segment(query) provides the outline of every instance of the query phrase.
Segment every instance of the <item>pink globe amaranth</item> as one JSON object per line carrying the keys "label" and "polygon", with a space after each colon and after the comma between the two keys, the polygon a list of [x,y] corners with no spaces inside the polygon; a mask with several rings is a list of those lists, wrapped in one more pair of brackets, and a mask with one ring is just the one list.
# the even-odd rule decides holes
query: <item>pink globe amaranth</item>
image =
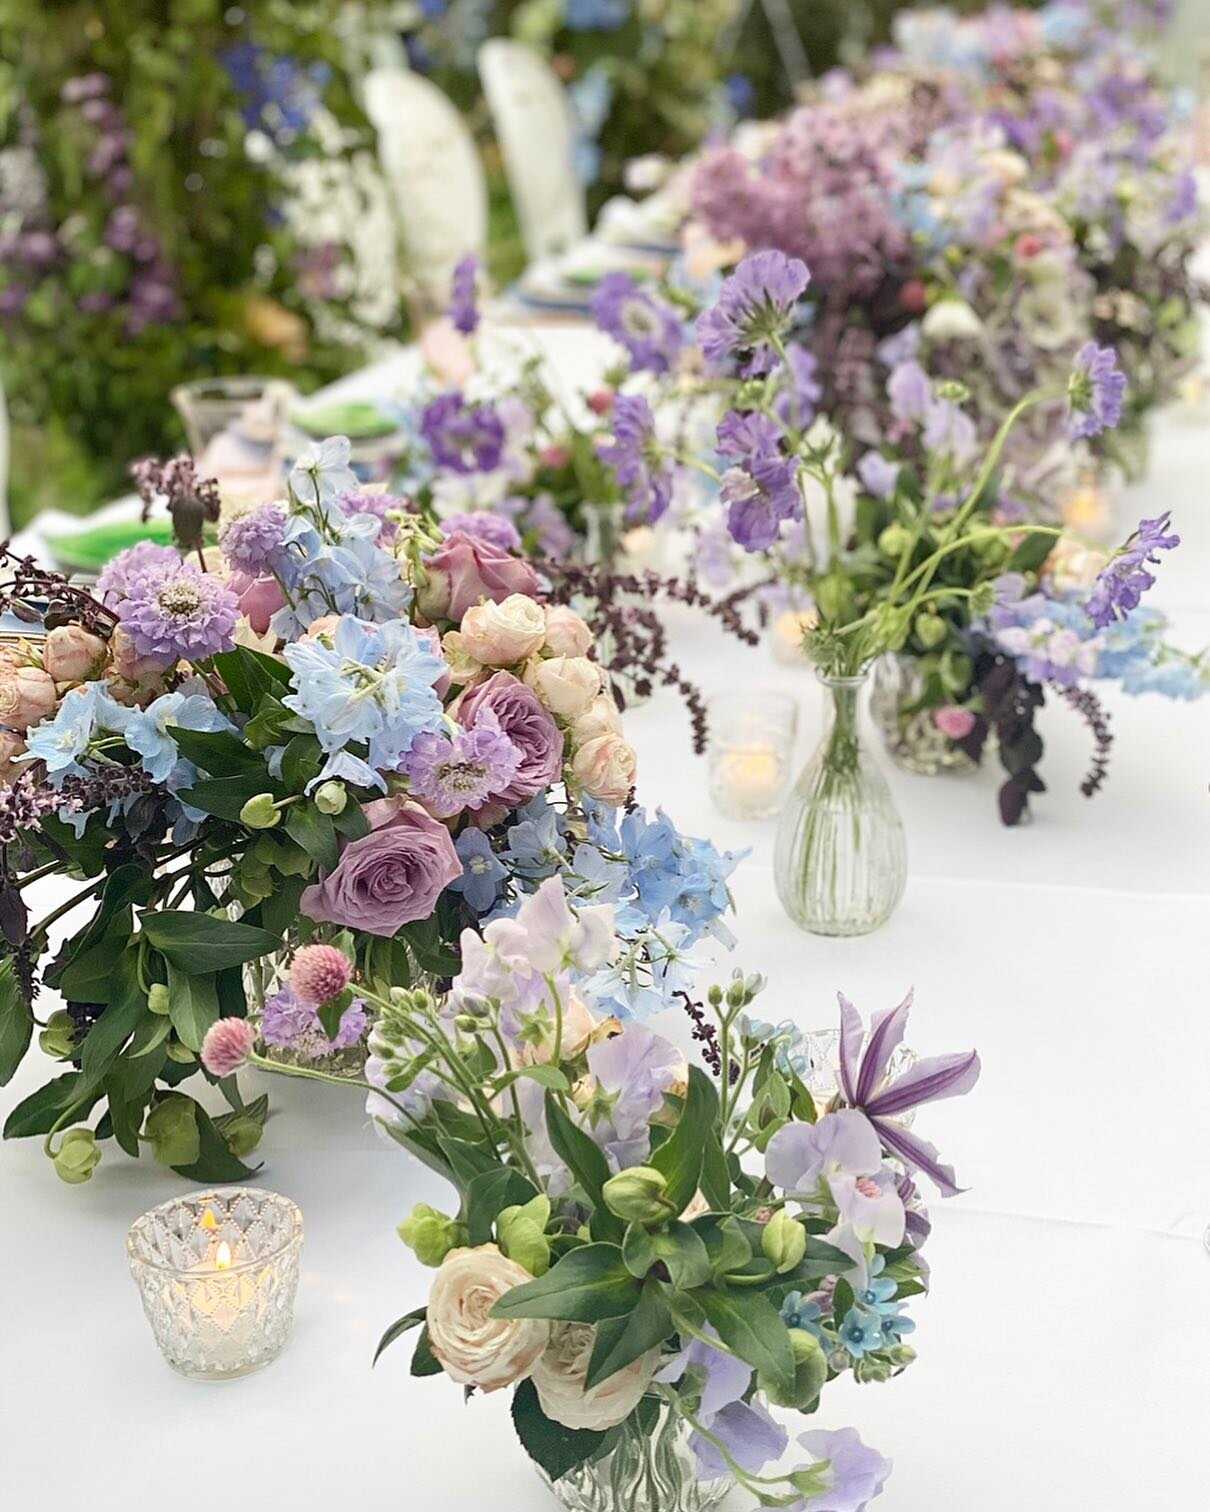
{"label": "pink globe amaranth", "polygon": [[425,558],[426,581],[418,593],[418,607],[426,617],[460,622],[467,610],[485,598],[499,602],[513,594],[534,595],[540,586],[537,575],[529,564],[493,543],[455,529],[436,552]]}
{"label": "pink globe amaranth", "polygon": [[218,1020],[206,1031],[200,1054],[202,1065],[213,1076],[221,1078],[234,1074],[245,1064],[254,1046],[256,1033],[252,1025],[245,1019],[226,1017]]}
{"label": "pink globe amaranth", "polygon": [[506,789],[490,795],[491,799],[512,805],[524,803],[557,780],[562,774],[564,751],[563,737],[552,716],[535,693],[511,673],[499,670],[483,683],[465,690],[450,708],[451,715],[467,729],[474,729],[478,719],[489,713],[494,716],[500,728],[521,754],[521,763]]}
{"label": "pink globe amaranth", "polygon": [[957,706],[943,706],[933,711],[933,719],[934,725],[952,740],[963,740],[974,728],[976,717],[970,710]]}
{"label": "pink globe amaranth", "polygon": [[288,974],[289,985],[300,999],[313,1006],[317,1007],[329,1002],[340,994],[348,984],[352,975],[352,967],[347,957],[335,946],[323,944],[310,944],[302,947],[296,952]]}

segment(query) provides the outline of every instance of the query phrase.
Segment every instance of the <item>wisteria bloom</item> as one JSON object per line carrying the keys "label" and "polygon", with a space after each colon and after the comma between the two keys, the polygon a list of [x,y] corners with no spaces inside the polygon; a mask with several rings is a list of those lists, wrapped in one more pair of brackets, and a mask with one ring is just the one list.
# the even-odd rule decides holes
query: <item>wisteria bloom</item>
{"label": "wisteria bloom", "polygon": [[515,777],[521,762],[521,753],[489,715],[471,729],[456,729],[452,734],[424,732],[415,738],[400,767],[408,777],[411,793],[437,818],[449,818],[467,809],[475,810],[487,802],[491,794],[505,790]]}
{"label": "wisteria bloom", "polygon": [[599,327],[618,342],[630,354],[632,370],[659,373],[669,372],[683,345],[682,322],[677,310],[665,301],[641,290],[626,273],[616,272],[603,276],[595,290],[591,306],[592,315]]}
{"label": "wisteria bloom", "polygon": [[1156,552],[1173,549],[1180,544],[1180,536],[1166,531],[1171,515],[1167,512],[1158,518],[1142,521],[1126,546],[1099,573],[1085,610],[1094,625],[1104,628],[1119,618],[1124,618],[1140,603],[1142,596],[1155,582],[1154,575],[1146,570],[1147,565],[1156,565],[1159,560]]}
{"label": "wisteria bloom", "polygon": [[448,315],[456,330],[465,335],[472,335],[479,325],[479,313],[477,299],[478,277],[480,269],[480,259],[472,254],[467,254],[456,264],[451,277],[451,294],[448,309]]}
{"label": "wisteria bloom", "polygon": [[505,442],[505,429],[499,415],[491,404],[469,404],[460,394],[451,392],[434,399],[423,410],[420,421],[420,431],[436,463],[460,473],[490,472],[500,465]]}
{"label": "wisteria bloom", "polygon": [[795,307],[811,280],[806,264],[775,250],[768,250],[748,255],[740,262],[734,273],[724,280],[716,304],[697,317],[696,332],[704,355],[715,364],[724,365],[731,359],[739,359],[746,375],[769,373],[778,360],[774,343],[788,331]]}
{"label": "wisteria bloom", "polygon": [[286,511],[280,503],[269,502],[237,517],[224,527],[220,534],[220,546],[232,567],[253,577],[271,571],[282,549],[287,520]]}
{"label": "wisteria bloom", "polygon": [[1076,354],[1067,389],[1068,407],[1067,429],[1071,440],[1092,437],[1120,423],[1127,384],[1127,377],[1117,366],[1116,352],[1110,347],[1100,347],[1091,340],[1084,344]]}
{"label": "wisteria bloom", "polygon": [[611,468],[626,497],[628,519],[654,523],[664,515],[671,501],[674,472],[672,465],[660,456],[653,414],[646,398],[640,395],[617,394],[613,410],[613,440],[598,443],[598,456]]}
{"label": "wisteria bloom", "polygon": [[117,606],[118,617],[139,656],[153,657],[167,665],[179,660],[197,661],[231,648],[239,610],[237,596],[212,575],[200,571],[192,562],[183,562],[173,554],[173,563],[155,567],[127,581],[126,595]]}

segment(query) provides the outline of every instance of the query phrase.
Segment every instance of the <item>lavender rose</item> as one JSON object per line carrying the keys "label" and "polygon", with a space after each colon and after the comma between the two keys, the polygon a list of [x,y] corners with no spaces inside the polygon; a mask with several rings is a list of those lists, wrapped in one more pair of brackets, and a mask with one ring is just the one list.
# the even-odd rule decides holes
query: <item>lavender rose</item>
{"label": "lavender rose", "polygon": [[345,846],[335,870],[302,893],[301,912],[314,920],[331,922],[383,936],[393,936],[404,924],[430,916],[443,889],[464,871],[447,829],[418,807],[385,800],[366,807],[373,827],[370,834]]}
{"label": "lavender rose", "polygon": [[535,693],[508,671],[498,671],[480,685],[470,688],[459,697],[450,712],[465,728],[472,729],[485,712],[494,715],[499,727],[521,754],[521,763],[508,786],[489,797],[507,804],[523,804],[559,778],[563,763],[563,738],[554,720]]}
{"label": "lavender rose", "polygon": [[490,541],[455,529],[435,553],[425,558],[427,581],[419,594],[419,606],[426,617],[461,621],[465,612],[485,598],[499,603],[513,594],[533,595],[539,587],[537,575],[529,564]]}

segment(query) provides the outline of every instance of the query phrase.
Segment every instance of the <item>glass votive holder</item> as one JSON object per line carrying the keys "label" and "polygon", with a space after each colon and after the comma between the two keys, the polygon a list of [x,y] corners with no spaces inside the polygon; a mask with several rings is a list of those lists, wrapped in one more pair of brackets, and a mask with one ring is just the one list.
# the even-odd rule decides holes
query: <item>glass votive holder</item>
{"label": "glass votive holder", "polygon": [[[801,1078],[821,1113],[828,1109],[840,1090],[840,1030],[833,1028],[805,1032],[804,1045],[809,1061],[809,1068]],[[893,1080],[911,1069],[919,1059],[917,1052],[905,1045],[899,1045],[890,1055],[883,1081]],[[915,1116],[914,1109],[895,1116],[898,1122],[910,1128]]]}
{"label": "glass votive holder", "polygon": [[775,692],[723,694],[711,700],[708,707],[708,775],[710,796],[718,812],[729,819],[769,819],[779,812],[790,784],[797,728],[797,703],[790,696]]}
{"label": "glass votive holder", "polygon": [[127,1238],[128,1261],[154,1335],[168,1365],[190,1378],[209,1380],[238,1378],[263,1368],[279,1354],[291,1332],[303,1234],[301,1213],[293,1202],[272,1192],[251,1188],[235,1188],[179,1197],[150,1210],[133,1223]]}

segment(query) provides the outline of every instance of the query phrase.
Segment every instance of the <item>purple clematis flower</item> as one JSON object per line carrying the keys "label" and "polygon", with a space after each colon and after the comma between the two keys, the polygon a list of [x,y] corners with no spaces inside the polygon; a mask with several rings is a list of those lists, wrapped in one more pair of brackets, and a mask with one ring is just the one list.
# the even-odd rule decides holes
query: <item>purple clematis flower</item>
{"label": "purple clematis flower", "polygon": [[1173,549],[1181,543],[1178,535],[1165,532],[1171,515],[1167,512],[1156,519],[1143,520],[1124,548],[1099,573],[1084,610],[1097,628],[1104,628],[1118,618],[1124,619],[1139,603],[1143,594],[1154,584],[1155,576],[1146,570],[1146,566],[1158,564],[1157,551]]}
{"label": "purple clematis flower", "polygon": [[847,1105],[864,1113],[887,1148],[912,1168],[926,1173],[946,1197],[959,1193],[952,1168],[942,1164],[935,1147],[902,1125],[897,1116],[927,1102],[965,1094],[975,1085],[982,1067],[976,1051],[921,1059],[901,1076],[888,1080],[887,1071],[891,1056],[902,1041],[913,996],[910,992],[899,1006],[873,1016],[867,1043],[862,1018],[852,1003],[840,993],[840,1087]]}

